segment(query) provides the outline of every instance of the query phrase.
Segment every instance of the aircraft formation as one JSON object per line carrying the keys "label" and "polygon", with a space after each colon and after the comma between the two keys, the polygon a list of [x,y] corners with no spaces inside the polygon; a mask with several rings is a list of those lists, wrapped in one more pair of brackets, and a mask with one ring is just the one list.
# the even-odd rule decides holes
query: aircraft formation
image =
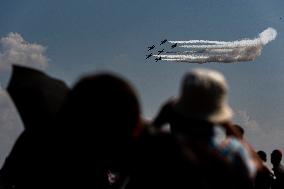
{"label": "aircraft formation", "polygon": [[[160,55],[164,53],[168,53],[165,50],[165,48],[162,49],[157,51],[158,52],[154,55],[153,56],[153,52],[156,47],[157,46],[153,45],[146,48],[148,48],[148,51],[152,52],[151,53],[146,55],[146,59],[148,59],[152,57],[157,57],[153,60],[155,60],[155,62],[157,62],[163,59],[161,58],[163,57],[157,55]],[[161,40],[159,46],[162,47],[160,46],[165,46],[165,44],[169,41],[166,39],[162,39],[164,40]],[[170,45],[170,49],[172,49],[176,48],[178,44],[177,43],[173,43],[175,44]]]}
{"label": "aircraft formation", "polygon": [[273,28],[270,27],[260,32],[257,37],[252,39],[246,38],[233,41],[205,40],[193,40],[173,41],[165,39],[156,44],[148,47],[148,54],[146,55],[146,59],[152,59],[156,62],[161,60],[165,61],[202,64],[211,62],[230,63],[253,61],[260,55],[264,46],[275,39],[277,35],[277,31]]}

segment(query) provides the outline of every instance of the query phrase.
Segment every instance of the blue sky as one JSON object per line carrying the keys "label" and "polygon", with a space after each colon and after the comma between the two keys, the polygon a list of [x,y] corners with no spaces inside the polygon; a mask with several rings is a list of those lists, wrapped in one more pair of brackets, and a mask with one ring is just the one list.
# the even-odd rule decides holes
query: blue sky
{"label": "blue sky", "polygon": [[[248,139],[256,149],[263,149],[269,152],[276,148],[284,149],[284,141],[280,141],[284,136],[284,77],[283,73],[284,69],[284,40],[283,36],[284,26],[284,0],[240,0],[236,1],[220,0],[181,0],[177,1],[163,0],[156,1],[148,0],[141,1],[125,0],[106,0],[102,1],[92,0],[0,0],[0,38],[11,32],[17,32],[27,41],[40,44],[47,47],[46,55],[50,59],[47,73],[66,81],[70,86],[83,74],[91,72],[110,71],[120,74],[129,79],[139,93],[144,116],[151,117],[156,114],[161,104],[170,97],[178,94],[179,84],[182,74],[195,67],[212,68],[221,71],[226,77],[230,86],[229,101],[236,114],[235,120],[246,128]],[[263,48],[262,55],[254,61],[231,64],[210,63],[201,65],[181,63],[145,61],[146,47],[153,44],[157,44],[164,38],[172,40],[186,40],[197,39],[231,41],[246,38],[253,38],[268,27],[273,27],[279,32],[276,39]]]}

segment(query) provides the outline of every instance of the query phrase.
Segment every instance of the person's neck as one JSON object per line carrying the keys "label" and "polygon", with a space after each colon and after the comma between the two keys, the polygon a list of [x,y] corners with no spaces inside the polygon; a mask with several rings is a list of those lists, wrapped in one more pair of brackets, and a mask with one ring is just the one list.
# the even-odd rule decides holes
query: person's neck
{"label": "person's neck", "polygon": [[280,166],[282,164],[280,163],[276,163],[278,164],[273,164],[273,168],[276,168]]}

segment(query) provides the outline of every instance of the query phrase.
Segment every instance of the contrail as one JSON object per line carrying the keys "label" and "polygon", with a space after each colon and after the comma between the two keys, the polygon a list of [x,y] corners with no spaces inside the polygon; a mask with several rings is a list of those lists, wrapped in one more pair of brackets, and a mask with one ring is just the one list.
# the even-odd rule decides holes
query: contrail
{"label": "contrail", "polygon": [[169,41],[170,43],[175,44],[175,43],[182,44],[220,44],[229,43],[225,41],[218,41],[202,40],[190,40],[188,41]]}
{"label": "contrail", "polygon": [[277,31],[272,28],[268,28],[261,32],[257,38],[251,39],[245,39],[233,41],[218,41],[200,40],[178,41],[169,41],[169,43],[178,44],[177,47],[189,49],[185,51],[167,52],[163,55],[152,55],[155,57],[161,57],[161,60],[182,62],[195,63],[218,62],[228,63],[235,62],[252,61],[257,57],[261,55],[262,49],[264,46],[275,39],[277,35]]}

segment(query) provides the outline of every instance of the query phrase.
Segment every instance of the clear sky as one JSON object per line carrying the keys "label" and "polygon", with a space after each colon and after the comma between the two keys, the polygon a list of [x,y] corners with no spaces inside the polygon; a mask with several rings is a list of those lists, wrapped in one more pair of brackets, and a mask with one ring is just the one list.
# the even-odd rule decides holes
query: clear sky
{"label": "clear sky", "polygon": [[[257,150],[263,149],[270,153],[275,147],[284,150],[284,96],[284,61],[284,39],[283,35],[284,27],[284,0],[278,0],[186,0],[161,0],[157,1],[147,0],[140,1],[128,0],[24,0],[0,0],[0,37],[4,37],[11,32],[17,32],[27,41],[40,44],[47,47],[46,55],[49,59],[48,73],[65,81],[71,86],[84,73],[103,71],[111,71],[121,74],[133,84],[139,93],[144,117],[151,117],[155,115],[161,104],[170,97],[178,94],[179,83],[184,73],[195,67],[211,68],[221,71],[226,77],[230,86],[229,101],[236,114],[235,121],[243,126],[246,131],[246,137]],[[172,40],[189,40],[196,39],[229,41],[247,38],[253,38],[268,27],[274,27],[278,33],[277,39],[265,46],[260,57],[254,61],[229,64],[216,63],[196,64],[146,61],[147,46],[154,44],[158,45],[161,40],[165,38]]]}

